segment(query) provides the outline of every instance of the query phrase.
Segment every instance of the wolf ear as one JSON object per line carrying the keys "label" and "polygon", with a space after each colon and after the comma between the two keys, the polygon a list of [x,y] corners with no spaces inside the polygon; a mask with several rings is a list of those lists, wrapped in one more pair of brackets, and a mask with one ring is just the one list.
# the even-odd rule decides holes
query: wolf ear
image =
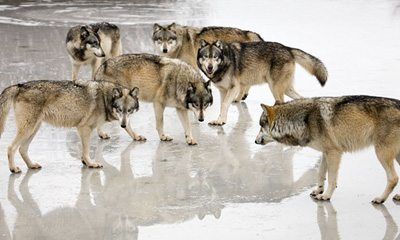
{"label": "wolf ear", "polygon": [[261,106],[263,110],[267,115],[269,122],[272,122],[275,118],[276,113],[274,107],[268,106],[264,104],[261,104]]}
{"label": "wolf ear", "polygon": [[201,39],[200,42],[201,49],[202,48],[206,46],[210,44],[209,43],[203,39]]}
{"label": "wolf ear", "polygon": [[82,38],[86,38],[89,34],[88,30],[88,26],[84,25],[82,25],[80,29],[80,33]]}
{"label": "wolf ear", "polygon": [[218,48],[222,50],[223,50],[223,42],[220,40],[217,41],[213,44]]}
{"label": "wolf ear", "polygon": [[118,98],[122,97],[122,91],[121,89],[117,87],[118,88],[114,88],[112,91],[112,94],[113,98]]}
{"label": "wolf ear", "polygon": [[190,82],[189,81],[189,85],[187,91],[188,92],[195,92],[195,87],[194,83]]}
{"label": "wolf ear", "polygon": [[176,26],[176,23],[174,22],[170,24],[170,26],[169,24],[167,28],[170,30],[175,30]]}
{"label": "wolf ear", "polygon": [[153,32],[154,32],[158,31],[162,29],[162,26],[156,23],[153,25]]}
{"label": "wolf ear", "polygon": [[135,98],[138,96],[139,92],[139,88],[135,87],[129,92],[130,96],[131,96]]}

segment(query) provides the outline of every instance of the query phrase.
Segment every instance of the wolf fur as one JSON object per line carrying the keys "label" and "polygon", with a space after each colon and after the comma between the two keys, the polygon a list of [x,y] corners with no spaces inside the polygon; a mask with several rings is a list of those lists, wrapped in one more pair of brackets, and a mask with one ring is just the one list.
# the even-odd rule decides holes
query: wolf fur
{"label": "wolf fur", "polygon": [[177,59],[172,59],[150,54],[126,54],[105,61],[99,68],[96,74],[95,79],[111,81],[130,88],[134,87],[138,87],[141,92],[139,96],[139,100],[153,103],[156,120],[156,127],[161,141],[170,141],[173,139],[164,133],[163,122],[163,114],[165,107],[175,107],[184,129],[186,141],[189,145],[193,145],[197,144],[192,135],[191,127],[188,116],[188,110],[192,110],[196,115],[199,121],[204,121],[204,111],[212,104],[213,100],[209,82],[204,82],[199,72],[186,63]]}
{"label": "wolf fur", "polygon": [[[262,105],[263,112],[260,118],[260,131],[255,141],[258,145],[274,141],[293,146],[307,146],[322,152],[323,156],[319,171],[318,186],[310,195],[318,200],[330,200],[336,187],[339,166],[342,155],[346,152],[353,152],[373,145],[378,159],[386,172],[387,184],[383,194],[371,201],[376,204],[381,204],[386,200],[398,182],[398,178],[394,166],[394,159],[400,164],[400,101],[395,99],[369,96],[345,96],[343,97],[326,97],[296,100],[283,104],[272,106]],[[324,181],[328,173],[328,187],[324,192]],[[400,201],[400,194],[396,194],[393,199]]]}
{"label": "wolf fur", "polygon": [[77,80],[80,67],[86,65],[91,65],[92,75],[92,80],[94,77],[94,73],[103,61],[109,58],[117,56],[122,54],[122,47],[119,28],[115,25],[105,22],[86,25],[80,25],[72,27],[67,33],[66,44],[67,49],[72,65],[72,79],[73,81]]}
{"label": "wolf fur", "polygon": [[221,98],[221,107],[220,114],[217,120],[210,122],[211,125],[222,125],[226,123],[228,110],[229,106],[240,93],[241,90],[253,85],[267,83],[270,87],[272,93],[276,101],[280,103],[284,102],[284,94],[294,99],[302,98],[302,96],[295,91],[293,85],[293,81],[295,69],[295,63],[298,63],[305,68],[308,72],[316,77],[321,85],[324,86],[327,80],[328,74],[324,64],[317,58],[299,49],[290,48],[279,43],[271,42],[260,42],[234,43],[228,44],[221,41],[210,43],[202,41],[197,57],[198,66],[206,76],[207,75],[219,90]]}
{"label": "wolf fur", "polygon": [[15,165],[14,156],[17,148],[28,168],[34,169],[41,168],[39,164],[31,161],[28,155],[28,148],[35,135],[41,126],[42,122],[46,122],[57,127],[76,127],[80,136],[82,143],[82,162],[89,167],[94,168],[102,167],[102,165],[91,161],[89,154],[89,142],[91,133],[93,129],[107,122],[118,120],[123,128],[136,140],[142,137],[132,132],[129,126],[129,116],[139,108],[138,96],[138,89],[134,88],[130,90],[124,88],[119,85],[113,83],[101,81],[92,81],[90,82],[79,80],[75,82],[67,81],[57,81],[42,80],[23,83],[11,86],[5,89],[0,96],[0,135],[3,133],[8,113],[11,107],[14,107],[16,126],[17,124],[17,133],[15,138],[12,143],[8,148],[8,154],[9,168],[11,172],[16,173],[21,172],[20,168]]}

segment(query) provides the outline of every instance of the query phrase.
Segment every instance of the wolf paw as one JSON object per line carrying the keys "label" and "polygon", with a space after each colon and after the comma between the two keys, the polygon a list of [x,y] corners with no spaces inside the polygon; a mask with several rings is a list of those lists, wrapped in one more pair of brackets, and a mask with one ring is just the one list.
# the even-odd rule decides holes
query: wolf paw
{"label": "wolf paw", "polygon": [[383,199],[379,197],[376,198],[371,201],[372,204],[381,204],[385,202],[385,199]]}
{"label": "wolf paw", "polygon": [[317,188],[313,190],[310,194],[310,196],[314,197],[318,195],[323,193],[324,190],[323,187],[317,187]]}
{"label": "wolf paw", "polygon": [[29,168],[30,169],[41,169],[42,168],[41,165],[38,164],[38,163],[34,163],[30,165]]}
{"label": "wolf paw", "polygon": [[101,164],[97,163],[92,163],[87,166],[90,168],[102,168],[103,166]]}
{"label": "wolf paw", "polygon": [[245,93],[241,99],[242,100],[244,101],[248,96],[248,93]]}
{"label": "wolf paw", "polygon": [[216,120],[209,122],[209,125],[216,126],[221,126],[225,124],[225,122],[220,120]]}
{"label": "wolf paw", "polygon": [[134,140],[137,141],[146,141],[147,140],[144,136],[140,135],[136,135],[138,136],[134,137]]}
{"label": "wolf paw", "polygon": [[197,142],[193,139],[188,139],[187,137],[186,142],[187,144],[192,146],[193,145],[197,145]]}
{"label": "wolf paw", "polygon": [[10,171],[13,173],[21,173],[21,172],[20,168],[16,166],[17,167],[10,168]]}
{"label": "wolf paw", "polygon": [[98,134],[101,140],[102,139],[109,139],[110,137],[107,133],[103,132],[99,132]]}
{"label": "wolf paw", "polygon": [[161,141],[172,141],[173,139],[173,138],[166,135],[162,135],[160,138]]}
{"label": "wolf paw", "polygon": [[312,197],[316,200],[323,201],[329,201],[330,199],[331,198],[323,194],[318,194],[315,196]]}
{"label": "wolf paw", "polygon": [[394,201],[400,201],[400,194],[396,194],[393,198]]}

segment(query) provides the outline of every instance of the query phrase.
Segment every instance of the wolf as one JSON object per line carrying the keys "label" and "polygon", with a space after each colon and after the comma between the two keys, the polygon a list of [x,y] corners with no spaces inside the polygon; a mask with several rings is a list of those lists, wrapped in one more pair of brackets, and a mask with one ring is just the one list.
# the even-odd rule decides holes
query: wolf
{"label": "wolf", "polygon": [[73,81],[77,80],[78,74],[81,66],[90,64],[92,71],[92,80],[95,72],[102,62],[108,58],[117,56],[122,54],[122,46],[120,36],[120,31],[117,25],[104,22],[86,25],[75,26],[68,30],[66,41],[66,46],[72,65],[72,79]]}
{"label": "wolf", "polygon": [[197,63],[199,68],[215,85],[219,89],[221,98],[221,107],[219,116],[217,120],[210,122],[211,125],[222,125],[226,123],[227,119],[228,108],[240,91],[240,90],[256,84],[268,83],[275,100],[280,103],[284,102],[284,94],[294,99],[302,98],[302,96],[295,91],[293,85],[293,81],[295,69],[295,63],[299,64],[318,79],[319,83],[324,86],[327,80],[328,74],[324,64],[317,58],[299,49],[291,48],[275,42],[261,42],[231,43],[229,44],[219,40],[211,43],[202,40],[197,56]]}
{"label": "wolf", "polygon": [[[387,178],[387,185],[382,195],[372,200],[373,204],[381,204],[386,200],[398,182],[398,178],[394,166],[394,159],[400,164],[400,100],[381,97],[355,95],[357,96],[325,97],[295,100],[286,103],[273,106],[261,105],[263,112],[259,121],[261,128],[255,142],[263,145],[273,141],[292,146],[307,146],[315,149],[323,153],[322,161],[319,169],[318,186],[310,195],[318,200],[330,200],[336,187],[339,166],[343,153],[356,151],[373,145],[378,159],[386,172]],[[324,192],[324,181],[328,173],[328,187]],[[400,202],[400,194],[396,194],[393,199]]]}
{"label": "wolf", "polygon": [[182,61],[165,57],[149,54],[127,54],[109,59],[100,66],[94,78],[100,80],[112,81],[128,88],[138,87],[141,92],[139,96],[139,100],[153,103],[156,120],[156,127],[161,141],[170,141],[173,139],[164,133],[163,122],[163,114],[165,107],[174,107],[183,126],[185,133],[186,142],[190,145],[196,145],[197,143],[193,138],[190,124],[188,116],[188,110],[193,111],[200,122],[204,121],[204,112],[213,102],[212,92],[210,86],[210,81],[204,82],[199,72],[189,65]]}
{"label": "wolf", "polygon": [[[195,68],[197,68],[197,63],[196,58],[197,52],[200,46],[200,41],[203,39],[210,42],[221,40],[228,43],[237,42],[253,42],[264,41],[262,37],[257,33],[250,31],[229,27],[212,26],[206,27],[196,27],[184,26],[173,23],[164,26],[154,23],[153,30],[152,39],[156,49],[160,54],[168,57],[180,59],[188,63]],[[241,89],[241,94],[234,100],[238,102],[247,98],[250,86],[246,86],[248,87]]]}
{"label": "wolf", "polygon": [[42,167],[37,163],[32,162],[28,154],[28,148],[35,135],[44,121],[58,127],[76,127],[80,136],[82,144],[82,160],[83,164],[91,168],[99,168],[103,165],[91,161],[89,154],[90,140],[90,136],[93,129],[107,122],[119,120],[121,127],[125,129],[131,137],[137,140],[142,140],[142,137],[133,132],[129,123],[129,116],[139,109],[138,95],[139,91],[138,88],[127,89],[114,83],[102,81],[87,81],[77,80],[76,82],[68,81],[61,81],[39,80],[22,83],[8,87],[0,94],[0,135],[3,133],[8,113],[11,107],[14,108],[17,131],[16,137],[8,148],[8,158],[9,168],[12,173],[17,173],[21,172],[20,168],[15,165],[14,156],[18,148],[22,158],[26,164],[30,169],[37,169]]}

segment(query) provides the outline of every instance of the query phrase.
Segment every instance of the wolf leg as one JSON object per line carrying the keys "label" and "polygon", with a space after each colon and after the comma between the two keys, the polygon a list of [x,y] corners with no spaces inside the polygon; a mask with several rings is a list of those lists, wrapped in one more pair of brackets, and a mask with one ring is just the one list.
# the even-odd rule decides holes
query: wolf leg
{"label": "wolf leg", "polygon": [[292,85],[291,87],[290,87],[287,89],[285,94],[291,98],[294,99],[298,99],[303,98],[293,87]]}
{"label": "wolf leg", "polygon": [[[240,90],[240,86],[237,84],[232,88],[227,91],[226,94],[223,99],[221,97],[221,105],[220,113],[218,119],[209,123],[211,125],[218,125],[220,126],[225,124],[227,120],[227,115],[229,108],[229,107],[235,98],[238,94]],[[223,95],[221,90],[221,96]]]}
{"label": "wolf leg", "polygon": [[[400,201],[400,194],[396,194],[393,198],[393,200],[398,201]],[[396,158],[396,160],[400,166],[400,154],[398,154]]]}
{"label": "wolf leg", "polygon": [[19,150],[20,153],[22,158],[28,167],[28,168],[33,169],[39,169],[42,167],[37,163],[32,163],[28,155],[28,152],[29,146],[34,137],[38,131],[41,125],[41,123],[39,123],[34,129],[34,130],[30,136],[26,140],[22,142],[20,147]]}
{"label": "wolf leg", "polygon": [[163,141],[171,141],[174,139],[164,134],[163,121],[163,115],[165,108],[165,106],[160,103],[156,102],[155,101],[153,105],[154,107],[155,114],[156,120],[156,128],[158,132],[160,140]]}
{"label": "wolf leg", "polygon": [[102,61],[101,58],[96,57],[92,62],[91,66],[92,68],[92,73],[91,80],[94,80],[97,69],[100,67]]}
{"label": "wolf leg", "polygon": [[15,110],[15,116],[17,128],[17,134],[12,143],[8,148],[8,156],[9,168],[12,173],[18,173],[22,171],[15,164],[14,158],[16,150],[20,147],[21,144],[28,140],[35,130],[35,128],[38,124],[39,118],[36,109],[32,106],[28,105],[24,106],[16,105]]}
{"label": "wolf leg", "polygon": [[325,154],[323,154],[321,162],[319,167],[318,176],[318,186],[309,194],[313,197],[319,194],[322,194],[324,190],[324,182],[326,178],[327,169],[327,165],[326,161]]}
{"label": "wolf leg", "polygon": [[131,136],[133,140],[138,141],[146,141],[146,138],[145,137],[134,132],[132,128],[131,129],[130,119],[128,118],[126,127],[125,129],[127,133]]}
{"label": "wolf leg", "polygon": [[78,76],[79,71],[81,67],[81,64],[80,64],[73,62],[72,65],[72,78],[71,76],[72,81],[76,81]]}
{"label": "wolf leg", "polygon": [[110,137],[107,133],[102,130],[102,125],[98,125],[100,126],[97,126],[96,131],[97,129],[97,133],[100,139],[109,139]]}
{"label": "wolf leg", "polygon": [[188,111],[186,110],[176,109],[177,113],[183,127],[184,128],[186,141],[188,145],[197,145],[197,142],[193,139],[190,122],[189,120]]}
{"label": "wolf leg", "polygon": [[87,126],[83,126],[78,128],[78,133],[81,139],[82,143],[82,163],[90,168],[101,168],[102,166],[101,164],[97,163],[93,163],[90,158],[89,151],[90,153],[90,136],[93,129],[93,128]]}
{"label": "wolf leg", "polygon": [[275,99],[276,103],[283,103],[284,101],[284,92],[279,85],[272,85],[271,88],[270,88],[273,95]]}
{"label": "wolf leg", "polygon": [[241,100],[244,101],[248,96],[250,88],[250,86],[246,86],[244,89],[243,94]]}
{"label": "wolf leg", "polygon": [[395,187],[397,185],[398,179],[394,166],[394,159],[395,157],[388,148],[379,146],[375,146],[375,151],[378,158],[378,159],[385,170],[387,178],[387,184],[385,189],[381,196],[376,198],[372,200],[372,203],[376,204],[380,204],[384,202]]}
{"label": "wolf leg", "polygon": [[240,86],[240,90],[238,95],[236,97],[234,101],[234,102],[238,103],[241,102],[242,99],[245,93],[246,87],[244,86]]}
{"label": "wolf leg", "polygon": [[337,185],[337,180],[339,167],[342,153],[340,152],[335,151],[332,151],[324,153],[328,172],[328,186],[324,193],[323,194],[319,194],[315,196],[315,199],[320,200],[330,200]]}

